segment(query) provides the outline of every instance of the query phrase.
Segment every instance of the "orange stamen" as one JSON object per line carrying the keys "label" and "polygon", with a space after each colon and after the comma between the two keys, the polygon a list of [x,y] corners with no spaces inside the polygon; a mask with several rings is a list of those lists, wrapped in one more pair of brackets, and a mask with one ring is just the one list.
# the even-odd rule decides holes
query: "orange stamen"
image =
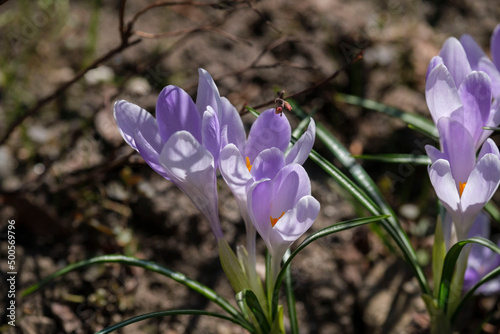
{"label": "orange stamen", "polygon": [[280,217],[276,218],[274,218],[271,216],[270,215],[270,219],[272,227],[276,226],[275,225],[279,220],[280,219],[282,218],[285,213],[286,212],[283,212]]}
{"label": "orange stamen", "polygon": [[459,193],[460,197],[461,197],[466,185],[466,182],[459,182]]}
{"label": "orange stamen", "polygon": [[252,167],[252,165],[250,163],[249,157],[246,157],[246,165],[248,169],[249,173],[251,171]]}

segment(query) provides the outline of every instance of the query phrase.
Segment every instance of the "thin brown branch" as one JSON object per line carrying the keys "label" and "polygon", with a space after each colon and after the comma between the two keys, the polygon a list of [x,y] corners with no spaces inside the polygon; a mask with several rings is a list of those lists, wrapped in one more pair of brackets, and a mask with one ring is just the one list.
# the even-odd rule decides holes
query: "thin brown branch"
{"label": "thin brown branch", "polygon": [[142,9],[137,12],[133,17],[129,23],[129,26],[132,26],[137,20],[141,16],[150,10],[154,8],[168,6],[180,5],[203,6],[215,6],[220,4],[220,1],[212,1],[208,2],[204,1],[158,1],[148,5]]}
{"label": "thin brown branch", "polygon": [[119,16],[119,31],[122,43],[126,41],[128,37],[126,32],[124,30],[124,16],[125,10],[126,0],[122,0],[120,1]]}
{"label": "thin brown branch", "polygon": [[135,31],[132,33],[142,38],[151,39],[156,39],[168,37],[172,37],[181,35],[194,33],[199,32],[210,31],[218,34],[231,40],[235,42],[240,42],[250,46],[252,45],[250,42],[238,37],[231,34],[225,31],[215,27],[207,25],[208,26],[203,26],[181,29],[179,30],[155,34],[142,31]]}
{"label": "thin brown branch", "polygon": [[[307,88],[300,91],[287,96],[283,97],[283,99],[290,99],[310,92],[316,89],[334,79],[342,72],[346,70],[348,67],[362,59],[363,55],[363,50],[355,56],[351,61],[343,66],[328,77],[312,85]],[[265,107],[271,105],[275,103],[275,99],[265,102],[253,107],[253,109],[257,109]],[[241,115],[245,114],[247,111],[244,105],[240,112]]]}
{"label": "thin brown branch", "polygon": [[115,55],[128,48],[139,43],[142,40],[138,39],[133,41],[126,41],[97,59],[87,67],[83,69],[70,80],[61,86],[49,95],[39,100],[30,108],[12,122],[8,127],[5,133],[0,140],[0,145],[3,145],[14,130],[18,126],[26,119],[34,114],[38,110],[61,95],[67,89],[84,76],[88,71],[97,67],[102,63],[107,61]]}

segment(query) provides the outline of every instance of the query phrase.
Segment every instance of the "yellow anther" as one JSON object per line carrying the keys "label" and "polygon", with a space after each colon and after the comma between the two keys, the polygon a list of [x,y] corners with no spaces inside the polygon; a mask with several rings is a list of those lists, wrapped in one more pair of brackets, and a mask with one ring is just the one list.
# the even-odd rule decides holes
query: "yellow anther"
{"label": "yellow anther", "polygon": [[461,197],[466,185],[466,182],[459,182],[459,193],[460,197]]}
{"label": "yellow anther", "polygon": [[283,212],[280,217],[276,218],[274,218],[271,216],[270,215],[270,219],[272,227],[276,226],[275,225],[279,220],[280,219],[282,218],[285,213],[286,212]]}
{"label": "yellow anther", "polygon": [[252,165],[250,163],[249,157],[246,157],[246,165],[248,169],[249,173],[251,171],[252,167]]}

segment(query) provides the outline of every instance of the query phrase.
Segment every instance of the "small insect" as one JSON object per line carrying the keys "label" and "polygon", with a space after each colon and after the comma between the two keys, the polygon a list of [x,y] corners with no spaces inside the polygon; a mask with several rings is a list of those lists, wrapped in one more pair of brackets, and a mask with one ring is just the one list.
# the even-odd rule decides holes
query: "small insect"
{"label": "small insect", "polygon": [[278,103],[279,105],[276,109],[275,114],[280,114],[281,117],[283,114],[283,108],[290,112],[292,109],[292,105],[291,107],[290,103],[283,99],[284,93],[284,91],[282,91],[278,93],[278,97],[275,99],[275,103]]}

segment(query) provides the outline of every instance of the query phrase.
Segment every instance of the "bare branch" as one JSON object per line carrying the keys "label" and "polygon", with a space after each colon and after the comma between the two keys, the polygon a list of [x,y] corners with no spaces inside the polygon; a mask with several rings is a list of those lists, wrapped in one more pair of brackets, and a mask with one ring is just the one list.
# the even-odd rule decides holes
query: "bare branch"
{"label": "bare branch", "polygon": [[156,39],[168,37],[172,37],[187,34],[192,34],[190,33],[209,31],[214,32],[231,40],[235,42],[240,42],[250,46],[252,45],[250,42],[238,37],[231,34],[225,31],[215,27],[206,25],[208,26],[203,26],[188,28],[172,31],[161,33],[151,33],[140,31],[135,31],[132,33],[142,38],[151,39]]}

